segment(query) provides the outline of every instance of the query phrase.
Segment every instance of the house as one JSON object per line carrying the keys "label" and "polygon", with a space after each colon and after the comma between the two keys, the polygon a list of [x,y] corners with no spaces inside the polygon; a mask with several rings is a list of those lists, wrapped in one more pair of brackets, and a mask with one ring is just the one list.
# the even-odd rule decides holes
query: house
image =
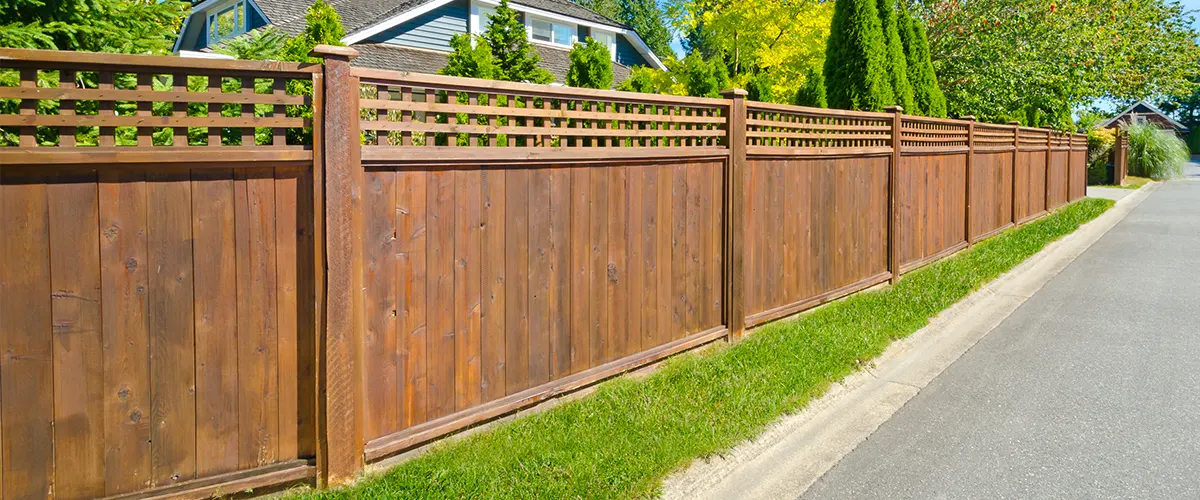
{"label": "house", "polygon": [[1186,138],[1189,131],[1187,127],[1172,118],[1151,104],[1144,101],[1138,101],[1111,119],[1100,124],[1100,128],[1112,128],[1125,127],[1132,123],[1140,123],[1149,122],[1165,130],[1173,130],[1178,137]]}
{"label": "house", "polygon": [[[338,11],[347,34],[342,41],[360,52],[353,64],[364,67],[426,73],[435,73],[446,65],[452,36],[462,33],[481,34],[487,27],[487,14],[493,12],[500,0],[331,0],[331,5]],[[559,84],[563,82],[569,67],[569,52],[574,42],[591,37],[608,46],[613,60],[614,82],[621,82],[629,76],[630,68],[637,65],[665,69],[661,61],[631,28],[567,0],[513,0],[508,4],[520,14],[530,40],[541,56],[541,65],[551,72]],[[306,11],[313,0],[204,0],[194,5],[182,27],[174,52],[209,52],[215,45],[259,28],[272,25],[287,35],[296,35],[304,29]]]}

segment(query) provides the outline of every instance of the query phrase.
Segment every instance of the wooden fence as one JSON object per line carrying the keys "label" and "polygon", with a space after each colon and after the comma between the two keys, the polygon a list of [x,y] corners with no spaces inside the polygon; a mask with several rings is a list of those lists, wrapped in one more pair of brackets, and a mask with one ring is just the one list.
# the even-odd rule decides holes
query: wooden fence
{"label": "wooden fence", "polygon": [[0,148],[0,220],[5,236],[0,257],[0,337],[7,354],[0,366],[0,483],[4,497],[200,496],[305,480],[334,485],[352,480],[364,465],[486,420],[888,280],[1084,196],[1086,138],[1037,129],[882,113],[851,112],[748,102],[741,91],[704,99],[495,82],[350,67],[352,49],[323,47],[323,66],[0,49],[0,71],[16,71],[20,85],[0,87],[0,99],[17,99],[17,113],[0,114],[0,130],[16,144]]}

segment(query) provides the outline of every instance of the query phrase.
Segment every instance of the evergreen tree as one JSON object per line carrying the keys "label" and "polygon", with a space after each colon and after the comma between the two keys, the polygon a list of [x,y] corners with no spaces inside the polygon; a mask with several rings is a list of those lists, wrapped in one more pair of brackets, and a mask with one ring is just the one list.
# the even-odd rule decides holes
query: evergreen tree
{"label": "evergreen tree", "polygon": [[447,65],[438,71],[442,75],[487,79],[494,78],[496,71],[490,47],[481,37],[476,37],[473,44],[471,35],[463,33],[453,36],[450,43],[452,50],[448,57]]}
{"label": "evergreen tree", "polygon": [[310,57],[309,54],[316,45],[344,45],[340,40],[345,37],[345,30],[341,22],[340,17],[333,6],[323,0],[318,0],[306,10],[306,25],[304,31],[284,44],[281,55],[284,60],[300,62],[320,62],[319,58]]}
{"label": "evergreen tree", "polygon": [[886,46],[875,0],[836,0],[824,67],[828,103],[832,108],[880,111],[895,100],[888,77],[886,58]]}
{"label": "evergreen tree", "polygon": [[807,79],[797,92],[793,100],[793,104],[803,106],[822,108],[827,108],[828,106],[826,95],[825,80],[822,72],[810,70],[807,75]]}
{"label": "evergreen tree", "polygon": [[611,56],[609,49],[589,36],[584,43],[575,43],[569,55],[570,64],[565,83],[569,86],[599,89],[611,89],[613,82],[613,74]]}
{"label": "evergreen tree", "polygon": [[907,64],[908,77],[913,91],[913,114],[937,117],[945,117],[947,113],[946,99],[938,84],[931,60],[925,28],[920,20],[911,16],[906,2],[900,1],[898,11],[899,30]]}
{"label": "evergreen tree", "polygon": [[659,6],[656,0],[620,0],[620,10],[616,19],[632,28],[658,57],[663,58],[673,55],[674,52],[670,45],[672,38],[672,34],[666,23],[667,16]]}
{"label": "evergreen tree", "polygon": [[899,32],[896,9],[893,3],[896,0],[878,0],[877,7],[885,40],[887,54],[885,60],[889,76],[889,81],[893,90],[894,98],[893,104],[902,106],[906,110],[913,108],[913,93],[907,73],[906,58],[902,41]]}
{"label": "evergreen tree", "polygon": [[719,60],[706,60],[697,53],[691,53],[682,62],[681,72],[684,85],[688,95],[698,97],[718,97],[720,92],[728,86],[729,79],[727,69],[724,63]]}
{"label": "evergreen tree", "polygon": [[141,54],[164,54],[170,51],[183,21],[190,7],[188,2],[181,0],[50,0],[0,0],[0,47]]}
{"label": "evergreen tree", "polygon": [[507,0],[502,0],[493,14],[488,14],[488,25],[483,37],[488,43],[496,69],[493,77],[497,79],[516,82],[549,83],[553,81],[553,76],[546,70],[538,66],[540,57],[528,39],[525,26],[521,21],[517,12],[509,6]]}
{"label": "evergreen tree", "polygon": [[746,80],[747,99],[754,101],[765,102],[771,102],[772,98],[772,80],[766,72],[759,71]]}
{"label": "evergreen tree", "polygon": [[631,69],[630,77],[623,82],[618,86],[618,90],[631,92],[646,93],[659,93],[661,88],[657,79],[665,73],[659,70],[648,68],[641,66],[636,66]]}

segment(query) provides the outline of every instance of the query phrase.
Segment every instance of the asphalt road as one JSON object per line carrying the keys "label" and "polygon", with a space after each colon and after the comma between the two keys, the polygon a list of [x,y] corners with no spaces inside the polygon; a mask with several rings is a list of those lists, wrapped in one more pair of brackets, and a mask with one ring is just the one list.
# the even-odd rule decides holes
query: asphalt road
{"label": "asphalt road", "polygon": [[[1192,180],[1164,184],[1122,221],[939,376],[801,496],[805,499],[1056,498],[1200,498],[1200,182]],[[1193,165],[1188,177],[1197,177],[1200,170]]]}

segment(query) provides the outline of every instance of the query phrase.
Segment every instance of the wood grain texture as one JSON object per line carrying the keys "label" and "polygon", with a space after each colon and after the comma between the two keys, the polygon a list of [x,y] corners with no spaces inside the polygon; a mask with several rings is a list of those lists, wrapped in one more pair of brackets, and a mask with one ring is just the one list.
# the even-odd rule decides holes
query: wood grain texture
{"label": "wood grain texture", "polygon": [[[94,170],[62,174],[46,186],[49,203],[51,297],[53,317],[52,329],[54,341],[54,379],[71,382],[56,384],[54,390],[55,445],[54,482],[56,495],[73,499],[104,496],[104,385],[101,328],[101,289],[99,256],[97,175]],[[12,216],[5,210],[5,218]]]}

